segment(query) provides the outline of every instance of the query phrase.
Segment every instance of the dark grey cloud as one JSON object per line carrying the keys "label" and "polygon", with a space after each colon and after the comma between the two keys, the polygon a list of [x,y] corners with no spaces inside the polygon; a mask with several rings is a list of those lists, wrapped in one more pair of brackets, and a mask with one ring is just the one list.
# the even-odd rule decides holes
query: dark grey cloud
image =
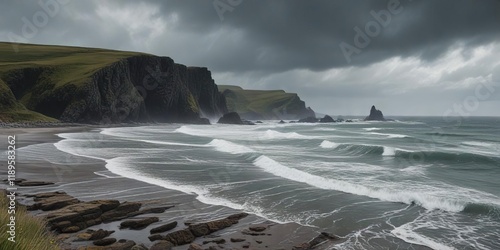
{"label": "dark grey cloud", "polygon": [[[0,3],[0,40],[10,41],[13,33],[27,42],[95,47],[146,52],[171,57],[183,64],[205,66],[211,69],[217,82],[265,89],[280,88],[299,93],[308,103],[321,112],[357,113],[370,103],[400,103],[406,100],[435,98],[426,102],[445,106],[457,101],[484,81],[497,81],[500,51],[500,0],[494,0],[343,0],[339,1],[323,0],[308,1],[298,0],[265,0],[259,1],[239,0],[161,0],[139,1],[131,0],[89,1],[69,0],[5,0]],[[342,43],[355,46],[356,26],[366,33],[365,26],[378,22],[373,13],[390,13],[390,21],[380,26],[380,30],[364,48],[357,47],[359,53],[352,54],[350,62],[345,57],[340,47]],[[28,19],[32,24],[38,12],[49,14],[39,3],[60,8],[48,17],[47,23],[36,28],[35,36],[26,37],[22,33]],[[438,114],[442,112],[430,107],[415,108],[414,114]],[[500,115],[494,108],[488,108],[477,113]],[[214,6],[216,2],[228,8],[222,15]],[[493,98],[487,106],[499,105],[498,100]],[[391,109],[392,113],[400,114],[405,112]],[[391,14],[391,7],[395,6],[398,11]],[[341,109],[330,108],[332,102]]]}

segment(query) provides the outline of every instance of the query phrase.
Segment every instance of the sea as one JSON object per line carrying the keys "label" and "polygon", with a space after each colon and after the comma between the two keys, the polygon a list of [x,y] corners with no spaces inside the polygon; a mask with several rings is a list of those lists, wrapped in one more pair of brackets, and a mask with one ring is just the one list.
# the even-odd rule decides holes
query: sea
{"label": "sea", "polygon": [[357,118],[350,122],[328,123],[292,123],[280,124],[276,121],[265,121],[256,125],[195,125],[175,124],[94,129],[86,132],[58,134],[62,140],[54,144],[57,149],[69,154],[104,160],[108,171],[113,174],[134,179],[191,194],[203,203],[224,206],[252,213],[278,223],[294,222],[338,235],[341,239],[334,249],[420,249],[419,247],[442,250],[453,249],[500,249],[500,117],[457,117],[453,119],[438,117],[394,117],[395,121],[381,122],[367,122]]}

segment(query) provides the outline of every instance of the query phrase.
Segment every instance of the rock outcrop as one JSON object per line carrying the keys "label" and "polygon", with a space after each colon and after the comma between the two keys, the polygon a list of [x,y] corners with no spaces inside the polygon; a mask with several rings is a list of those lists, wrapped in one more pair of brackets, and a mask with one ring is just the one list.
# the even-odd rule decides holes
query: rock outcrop
{"label": "rock outcrop", "polygon": [[331,117],[332,116],[326,115],[322,118],[321,118],[319,122],[322,123],[332,123],[336,121]]}
{"label": "rock outcrop", "polygon": [[238,113],[234,112],[230,112],[230,113],[225,114],[219,119],[218,123],[221,124],[228,124],[247,125],[255,125],[255,124],[249,121],[242,119],[241,118]]}
{"label": "rock outcrop", "polygon": [[[35,203],[27,208],[30,210],[39,210],[48,211],[44,216],[52,230],[63,233],[74,233],[89,227],[103,223],[120,220],[148,213],[161,213],[174,206],[157,207],[147,208],[141,210],[142,204],[138,202],[123,202],[121,203],[117,200],[97,200],[85,202],[79,200],[63,192],[50,192],[37,194],[27,197],[33,197]],[[143,218],[136,220],[131,220],[122,222],[122,227],[134,229],[142,228],[150,224],[158,221],[158,217],[151,217],[149,218]],[[86,232],[91,235],[89,239],[99,237],[91,231]],[[83,240],[87,235],[82,235]],[[98,232],[99,235],[105,232]]]}
{"label": "rock outcrop", "polygon": [[373,105],[371,108],[369,116],[368,116],[363,120],[368,121],[386,121],[386,120],[383,115],[382,111],[375,109],[377,108]]}

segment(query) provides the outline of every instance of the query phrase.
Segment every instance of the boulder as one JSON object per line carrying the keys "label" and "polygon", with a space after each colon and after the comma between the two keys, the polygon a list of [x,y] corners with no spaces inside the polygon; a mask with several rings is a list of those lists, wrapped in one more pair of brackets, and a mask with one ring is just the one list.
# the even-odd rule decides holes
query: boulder
{"label": "boulder", "polygon": [[163,240],[156,243],[149,249],[151,250],[170,250],[175,246],[171,242]]}
{"label": "boulder", "polygon": [[206,223],[211,233],[218,231],[231,226],[237,221],[229,219],[220,219],[222,220],[217,220],[209,222]]}
{"label": "boulder", "polygon": [[222,244],[226,243],[226,240],[222,238],[220,238],[216,239],[207,241],[203,241],[203,244],[215,243],[216,244]]}
{"label": "boulder", "polygon": [[375,106],[372,106],[370,112],[369,116],[368,116],[363,120],[368,121],[386,121],[386,120],[383,115],[382,111],[378,110],[377,110]]}
{"label": "boulder", "polygon": [[310,241],[308,242],[312,248],[327,241],[335,240],[339,238],[334,235],[326,232],[321,232],[321,233]]}
{"label": "boulder", "polygon": [[203,250],[203,249],[199,244],[193,243],[188,247],[188,250]]}
{"label": "boulder", "polygon": [[185,229],[177,231],[167,234],[163,239],[171,242],[175,245],[182,245],[192,243],[195,239],[195,237],[192,232],[188,229]]}
{"label": "boulder", "polygon": [[314,117],[309,117],[301,119],[297,122],[302,123],[317,123],[318,121],[318,119]]}
{"label": "boulder", "polygon": [[321,118],[319,122],[322,123],[332,123],[336,121],[330,116],[326,115],[322,118]]}
{"label": "boulder", "polygon": [[239,220],[248,216],[248,213],[236,213],[238,214],[234,214],[227,217],[227,219],[234,220]]}
{"label": "boulder", "polygon": [[136,219],[128,220],[121,222],[120,227],[121,228],[140,229],[144,228],[155,222],[158,222],[160,218],[156,217],[148,217],[146,218],[140,218]]}
{"label": "boulder", "polygon": [[131,250],[148,250],[148,248],[143,244],[139,244],[141,245],[136,245],[131,248]]}
{"label": "boulder", "polygon": [[281,124],[285,124],[286,122],[282,120],[281,120],[277,123]]}
{"label": "boulder", "polygon": [[248,230],[256,232],[261,232],[267,229],[267,227],[263,226],[252,226],[248,228],[250,229]]}
{"label": "boulder", "polygon": [[16,185],[21,186],[40,186],[51,185],[55,184],[53,182],[37,181],[28,181],[24,180],[24,181],[17,182]]}
{"label": "boulder", "polygon": [[240,242],[244,242],[246,240],[242,238],[231,238],[230,241],[234,243]]}
{"label": "boulder", "polygon": [[177,222],[175,220],[174,222],[168,223],[164,225],[157,227],[154,228],[150,230],[150,233],[153,234],[165,232],[171,230],[177,226]]}
{"label": "boulder", "polygon": [[117,240],[114,238],[103,238],[105,239],[102,239],[94,241],[93,240],[93,244],[97,246],[107,246],[112,244],[116,242]]}
{"label": "boulder", "polygon": [[84,233],[81,233],[77,235],[78,240],[82,241],[93,240],[99,240],[107,237],[116,231],[109,231],[101,229],[100,229],[96,231],[92,230],[88,230]]}
{"label": "boulder", "polygon": [[200,223],[202,224],[197,224],[191,225],[190,224],[189,229],[193,234],[194,236],[199,237],[207,235],[211,233],[211,232],[207,224],[208,223]]}
{"label": "boulder", "polygon": [[122,219],[126,218],[130,216],[129,214],[139,211],[140,208],[142,204],[137,202],[124,202],[114,209],[111,210],[103,213],[101,216],[102,221],[104,222],[108,222]]}

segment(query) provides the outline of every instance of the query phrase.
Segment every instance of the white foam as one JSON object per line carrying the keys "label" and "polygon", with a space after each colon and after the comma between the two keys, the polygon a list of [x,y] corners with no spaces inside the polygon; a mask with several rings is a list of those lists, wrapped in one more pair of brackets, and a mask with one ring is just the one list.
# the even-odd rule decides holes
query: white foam
{"label": "white foam", "polygon": [[254,161],[254,165],[261,168],[265,171],[277,176],[298,182],[304,183],[321,189],[341,191],[342,192],[365,196],[385,201],[409,204],[415,203],[429,210],[439,209],[451,212],[459,212],[463,210],[466,202],[462,199],[455,199],[444,197],[440,197],[437,192],[434,196],[431,189],[425,193],[418,190],[406,191],[401,191],[399,185],[393,189],[383,188],[372,188],[357,184],[353,184],[346,181],[326,178],[318,176],[292,168],[287,167],[277,162],[266,156],[261,156]]}
{"label": "white foam", "polygon": [[224,140],[219,139],[215,139],[206,145],[213,146],[216,150],[227,153],[236,154],[240,154],[256,152],[254,150],[245,146],[237,144]]}
{"label": "white foam", "polygon": [[316,128],[313,130],[322,131],[335,131],[338,129],[332,128]]}
{"label": "white foam", "polygon": [[380,129],[382,128],[373,127],[371,128],[363,128],[363,130],[370,131],[382,130]]}
{"label": "white foam", "polygon": [[309,137],[299,134],[295,132],[284,133],[273,130],[268,130],[265,132],[263,137],[266,139],[307,139],[311,137]]}
{"label": "white foam", "polygon": [[391,233],[397,237],[408,243],[413,244],[426,246],[433,249],[438,250],[455,250],[455,248],[445,245],[439,242],[433,240],[423,235],[417,233],[411,229],[412,228],[407,225],[409,224],[405,224],[392,230]]}
{"label": "white foam", "polygon": [[382,136],[387,136],[389,138],[404,138],[408,137],[407,135],[397,134],[382,133],[374,132],[370,132],[369,134],[377,135]]}
{"label": "white foam", "polygon": [[383,151],[382,155],[385,156],[395,156],[396,153],[396,149],[392,147],[384,146],[383,147]]}
{"label": "white foam", "polygon": [[237,204],[225,199],[212,197],[207,189],[197,186],[189,185],[185,185],[178,183],[173,182],[163,179],[159,179],[152,176],[149,176],[131,167],[126,167],[127,157],[119,157],[106,161],[106,168],[114,174],[122,176],[130,179],[134,179],[140,181],[159,186],[169,189],[179,191],[188,194],[196,195],[196,199],[202,202],[207,204],[224,206],[240,210],[243,208],[241,205]]}
{"label": "white foam", "polygon": [[337,148],[340,144],[336,143],[326,140],[324,140],[320,145],[320,147],[325,148],[333,149]]}
{"label": "white foam", "polygon": [[492,143],[483,142],[475,141],[465,141],[467,142],[462,142],[462,144],[470,146],[487,147],[485,148],[494,147],[496,146]]}
{"label": "white foam", "polygon": [[181,143],[173,142],[162,141],[148,140],[136,140],[139,141],[153,144],[164,145],[182,146],[193,147],[206,147],[206,145],[192,144]]}

